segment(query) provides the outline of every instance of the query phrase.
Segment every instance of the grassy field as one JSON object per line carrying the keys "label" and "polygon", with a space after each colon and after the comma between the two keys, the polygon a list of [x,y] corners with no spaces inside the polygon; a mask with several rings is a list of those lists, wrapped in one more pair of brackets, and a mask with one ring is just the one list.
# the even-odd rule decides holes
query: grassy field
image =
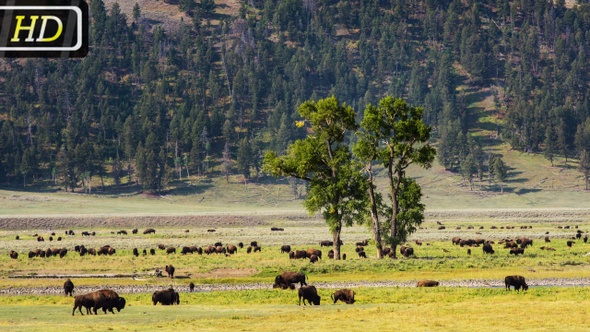
{"label": "grassy field", "polygon": [[127,296],[129,305],[120,313],[94,316],[71,316],[71,299],[54,296],[36,297],[26,296],[0,297],[0,330],[13,331],[143,331],[147,330],[170,331],[186,330],[203,331],[282,331],[290,330],[325,331],[344,328],[348,331],[384,330],[393,328],[406,331],[452,331],[485,329],[493,331],[506,330],[533,331],[586,331],[589,321],[587,309],[590,304],[590,291],[585,287],[556,288],[552,287],[531,289],[525,293],[507,292],[502,289],[483,289],[438,287],[429,289],[415,288],[360,288],[356,290],[358,302],[353,305],[327,303],[329,292],[319,292],[324,302],[319,306],[298,306],[295,291],[268,290],[182,294],[180,306],[154,306],[150,304],[148,294]]}

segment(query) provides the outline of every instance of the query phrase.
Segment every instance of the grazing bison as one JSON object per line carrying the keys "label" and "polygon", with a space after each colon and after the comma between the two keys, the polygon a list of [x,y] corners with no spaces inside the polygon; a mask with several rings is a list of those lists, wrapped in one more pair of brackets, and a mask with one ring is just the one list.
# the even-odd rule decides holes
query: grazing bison
{"label": "grazing bison", "polygon": [[[306,275],[302,273],[295,272],[289,271],[285,271],[287,272],[284,272],[280,275],[276,276],[275,281],[275,285],[281,286],[282,285],[286,285],[288,288],[290,284],[300,283],[301,286],[307,285],[306,280]],[[277,287],[272,286],[276,289]]]}
{"label": "grazing bison", "polygon": [[574,243],[575,245],[575,241],[568,240],[566,243],[567,246],[571,248]]}
{"label": "grazing bison", "polygon": [[318,261],[318,256],[315,255],[311,255],[310,258],[310,263],[314,263]]}
{"label": "grazing bison", "polygon": [[126,235],[128,234],[126,230],[119,230],[118,232],[117,230],[117,235]]}
{"label": "grazing bison", "polygon": [[233,254],[237,253],[237,249],[239,249],[234,245],[227,245],[226,250],[228,254]]}
{"label": "grazing bison", "polygon": [[12,250],[11,250],[9,254],[9,257],[12,259],[17,259],[18,257],[18,253],[16,251]]}
{"label": "grazing bison", "polygon": [[353,290],[349,289],[340,289],[331,295],[334,304],[339,300],[343,302],[348,304],[352,304],[355,302],[354,295],[355,294]]}
{"label": "grazing bison", "polygon": [[133,248],[133,254],[136,258],[137,257],[139,256],[139,252],[137,248]]}
{"label": "grazing bison", "polygon": [[170,247],[166,248],[166,254],[176,253],[176,248],[174,247]]}
{"label": "grazing bison", "polygon": [[154,230],[156,229],[150,228],[146,229],[143,232],[143,234],[155,234],[156,231]]}
{"label": "grazing bison", "polygon": [[195,284],[192,282],[189,283],[189,288],[190,292],[193,292],[195,287]]}
{"label": "grazing bison", "polygon": [[187,253],[191,253],[193,252],[190,247],[186,246],[183,246],[181,250],[181,254],[184,255],[189,254]]}
{"label": "grazing bison", "polygon": [[510,290],[510,286],[514,286],[515,290],[519,291],[521,287],[524,291],[528,290],[528,285],[527,285],[524,277],[519,275],[514,275],[512,276],[506,276],[505,279],[505,284],[506,290]]}
{"label": "grazing bison", "polygon": [[328,258],[330,259],[334,259],[334,252],[331,248],[331,250],[329,250],[328,254]]}
{"label": "grazing bison", "polygon": [[364,239],[366,240],[364,240],[357,242],[356,243],[357,246],[367,246],[368,244],[368,240]]}
{"label": "grazing bison", "polygon": [[414,249],[411,247],[401,246],[400,249],[400,253],[406,258],[414,255]]}
{"label": "grazing bison", "polygon": [[455,245],[459,245],[461,240],[461,238],[459,237],[453,237],[452,240],[452,244]]}
{"label": "grazing bison", "polygon": [[281,253],[289,253],[291,250],[291,246],[289,245],[282,245],[281,248]]}
{"label": "grazing bison", "polygon": [[64,283],[64,291],[66,296],[73,296],[73,292],[74,286],[73,282],[68,278]]}
{"label": "grazing bison", "polygon": [[298,305],[302,304],[301,303],[302,298],[303,300],[303,304],[306,305],[306,301],[311,305],[320,305],[320,303],[321,297],[317,294],[317,290],[315,286],[311,285],[312,286],[303,286],[299,288],[298,293],[298,298],[299,300]]}
{"label": "grazing bison", "polygon": [[496,252],[493,249],[492,245],[488,242],[487,242],[483,244],[483,248],[482,248],[484,253],[489,254],[493,254]]}
{"label": "grazing bison", "polygon": [[216,246],[215,249],[215,253],[220,254],[226,254],[226,248],[222,246]]}
{"label": "grazing bison", "polygon": [[156,249],[152,248],[150,250],[150,255],[155,255],[155,250]]}
{"label": "grazing bison", "polygon": [[174,274],[175,268],[171,265],[167,265],[165,266],[165,270],[167,273],[169,278],[174,278]]}
{"label": "grazing bison", "polygon": [[316,249],[311,248],[306,251],[307,253],[307,257],[312,257],[310,256],[315,255],[320,259],[322,258],[322,254],[321,250],[318,250]]}
{"label": "grazing bison", "polygon": [[417,282],[417,287],[435,287],[439,286],[439,282],[434,280],[421,280]]}
{"label": "grazing bison", "polygon": [[320,242],[320,246],[323,247],[328,247],[333,246],[333,241],[325,240],[321,241]]}
{"label": "grazing bison", "polygon": [[105,314],[107,310],[114,314],[113,308],[116,308],[119,312],[125,307],[126,301],[123,297],[119,297],[117,293],[111,290],[105,289],[83,295],[79,295],[75,297],[74,307],[72,313],[73,316],[75,311],[78,307],[81,315],[82,313],[82,307],[86,307],[88,315],[91,307],[93,312],[94,310],[94,314],[97,314],[97,310],[102,308],[102,309]]}
{"label": "grazing bison", "polygon": [[524,249],[522,248],[513,248],[511,249],[510,250],[510,254],[512,254],[516,256],[520,254],[524,254]]}
{"label": "grazing bison", "polygon": [[169,305],[180,304],[179,295],[173,288],[170,288],[166,290],[155,291],[152,296],[152,301],[155,306],[158,302],[162,304],[163,305]]}
{"label": "grazing bison", "polygon": [[303,259],[308,257],[307,254],[307,252],[302,250],[296,250],[289,253],[290,260],[291,259]]}
{"label": "grazing bison", "polygon": [[132,230],[132,234],[137,234],[138,233],[138,229],[136,228]]}
{"label": "grazing bison", "polygon": [[359,258],[367,258],[366,253],[363,251],[359,251],[358,254]]}

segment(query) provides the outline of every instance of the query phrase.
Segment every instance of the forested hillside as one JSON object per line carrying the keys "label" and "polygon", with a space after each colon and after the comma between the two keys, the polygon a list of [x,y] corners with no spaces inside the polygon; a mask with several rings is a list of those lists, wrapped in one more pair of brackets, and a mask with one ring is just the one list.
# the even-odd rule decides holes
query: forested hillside
{"label": "forested hillside", "polygon": [[[42,186],[71,190],[116,190],[132,186],[151,192],[166,190],[172,181],[194,176],[241,174],[247,179],[257,177],[265,149],[280,151],[307,133],[295,108],[304,101],[333,95],[355,109],[360,120],[365,106],[387,95],[405,98],[410,104],[424,107],[424,121],[432,126],[441,165],[471,181],[473,177],[503,180],[503,160],[485,151],[491,142],[506,141],[516,150],[543,153],[550,163],[557,156],[575,159],[586,178],[590,177],[590,64],[590,5],[556,1],[521,0],[455,1],[413,0],[368,1],[308,0],[256,0],[231,3],[220,0],[183,0],[162,2],[179,9],[175,24],[161,24],[136,4],[128,15],[115,3],[107,7],[102,0],[89,0],[92,20],[89,55],[82,59],[59,60],[37,59],[3,59],[0,63],[0,187]],[[491,101],[486,120],[469,105],[485,100]]]}

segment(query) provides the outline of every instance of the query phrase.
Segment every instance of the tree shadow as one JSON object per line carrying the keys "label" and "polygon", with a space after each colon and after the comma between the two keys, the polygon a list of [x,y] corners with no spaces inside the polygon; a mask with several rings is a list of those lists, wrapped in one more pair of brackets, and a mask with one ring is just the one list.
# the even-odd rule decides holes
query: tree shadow
{"label": "tree shadow", "polygon": [[517,190],[514,193],[518,195],[522,195],[530,193],[534,193],[542,191],[542,189],[536,188],[521,188]]}

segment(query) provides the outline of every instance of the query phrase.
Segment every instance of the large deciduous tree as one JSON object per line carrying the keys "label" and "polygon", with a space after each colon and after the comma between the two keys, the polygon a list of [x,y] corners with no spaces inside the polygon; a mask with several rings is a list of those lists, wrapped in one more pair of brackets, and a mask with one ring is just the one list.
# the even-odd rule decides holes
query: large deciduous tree
{"label": "large deciduous tree", "polygon": [[352,160],[352,153],[345,142],[346,134],[356,129],[355,114],[353,109],[345,104],[341,105],[335,96],[317,101],[307,101],[299,106],[298,112],[310,126],[309,134],[305,139],[297,140],[288,147],[285,155],[278,156],[275,151],[268,152],[264,158],[264,170],[275,176],[286,176],[302,179],[309,182],[309,191],[304,203],[305,207],[310,214],[321,212],[333,236],[334,248],[334,259],[340,259],[340,237],[343,225],[350,225],[355,221],[360,221],[366,206],[366,182],[362,175],[361,171]]}
{"label": "large deciduous tree", "polygon": [[[413,163],[425,168],[430,167],[435,155],[435,149],[427,143],[430,137],[430,127],[422,121],[423,108],[410,106],[401,98],[386,97],[379,102],[378,106],[367,105],[361,125],[362,130],[358,134],[359,140],[353,150],[358,158],[365,163],[369,181],[368,189],[373,233],[377,248],[379,258],[382,257],[383,243],[390,244],[394,257],[396,257],[396,247],[406,241],[408,236],[413,233],[423,220],[424,205],[420,203],[421,194],[420,187],[414,180],[406,177],[406,169]],[[388,182],[388,187],[389,204],[385,204],[379,194],[375,192],[375,186],[373,170],[374,163],[385,168]],[[385,220],[379,220],[379,214],[384,214]]]}

